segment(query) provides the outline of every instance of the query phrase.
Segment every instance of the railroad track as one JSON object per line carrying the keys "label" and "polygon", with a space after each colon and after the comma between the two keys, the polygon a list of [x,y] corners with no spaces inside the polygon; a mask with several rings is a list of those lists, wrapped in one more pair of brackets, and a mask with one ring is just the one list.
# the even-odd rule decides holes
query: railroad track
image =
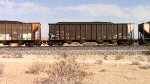
{"label": "railroad track", "polygon": [[69,47],[71,46],[63,47],[57,47],[59,46],[51,47],[46,47],[42,46],[44,47],[0,47],[0,55],[4,56],[11,55],[15,55],[19,53],[19,54],[26,55],[35,55],[40,56],[38,55],[42,56],[46,55],[47,56],[60,56],[65,53],[68,54],[78,56],[82,55],[85,56],[97,56],[114,55],[130,55],[128,56],[135,55],[150,55],[150,53],[149,46],[102,46],[96,47],[90,46],[82,47],[76,46],[78,47]]}
{"label": "railroad track", "polygon": [[14,51],[18,50],[21,51],[25,51],[23,50],[27,51],[42,50],[95,50],[100,51],[98,50],[105,51],[107,50],[112,51],[116,51],[114,50],[119,51],[149,51],[150,47],[148,46],[83,46],[85,47],[79,46],[73,46],[75,47],[71,46],[64,46],[66,47],[62,46],[63,47],[56,46],[50,47],[46,46],[38,47],[6,47],[2,46],[4,47],[0,47],[0,51],[6,50],[7,52],[9,50]]}

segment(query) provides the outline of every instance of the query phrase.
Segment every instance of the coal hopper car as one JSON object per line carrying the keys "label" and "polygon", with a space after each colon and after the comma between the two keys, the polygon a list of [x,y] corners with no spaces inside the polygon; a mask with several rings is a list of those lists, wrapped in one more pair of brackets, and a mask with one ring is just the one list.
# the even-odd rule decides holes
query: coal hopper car
{"label": "coal hopper car", "polygon": [[78,42],[82,44],[82,43],[89,42],[97,42],[98,44],[102,44],[107,42],[108,43],[112,44],[125,45],[132,45],[134,42],[134,27],[132,23],[120,23],[102,22],[59,22],[57,23],[50,23],[49,26],[49,36],[48,45],[52,46],[53,45],[63,45],[63,43],[67,43],[71,44],[73,42]]}
{"label": "coal hopper car", "polygon": [[138,39],[139,45],[150,44],[150,22],[146,22],[148,23],[143,23],[138,25]]}
{"label": "coal hopper car", "polygon": [[37,22],[38,23],[25,23],[17,21],[0,21],[0,43],[4,44],[5,45],[10,45],[14,43],[18,44],[19,45],[34,46],[40,46],[41,44],[41,24]]}

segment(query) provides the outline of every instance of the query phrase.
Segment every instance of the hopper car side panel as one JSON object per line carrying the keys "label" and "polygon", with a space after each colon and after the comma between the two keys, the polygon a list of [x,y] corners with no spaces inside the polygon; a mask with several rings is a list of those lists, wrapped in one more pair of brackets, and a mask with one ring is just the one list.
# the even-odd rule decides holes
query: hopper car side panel
{"label": "hopper car side panel", "polygon": [[5,37],[5,29],[6,25],[3,23],[1,23],[0,26],[1,32],[0,30],[1,38],[0,39],[3,40],[7,39]]}
{"label": "hopper car side panel", "polygon": [[65,39],[66,41],[70,41],[70,25],[66,24],[68,25],[65,25]]}
{"label": "hopper car side panel", "polygon": [[76,34],[76,40],[80,40],[81,38],[81,25],[77,24],[76,27],[76,32],[75,30]]}
{"label": "hopper car side panel", "polygon": [[82,41],[86,41],[86,24],[81,24],[81,39]]}
{"label": "hopper car side panel", "polygon": [[123,39],[122,34],[122,25],[120,23],[118,26],[118,33],[117,37],[118,35],[118,40],[122,40]]}
{"label": "hopper car side panel", "polygon": [[108,25],[104,24],[102,26],[102,38],[103,40],[107,40],[106,35],[107,37],[107,26]]}
{"label": "hopper car side panel", "polygon": [[59,40],[60,38],[60,34],[59,25],[55,25],[55,29],[53,30],[55,30],[54,34],[55,36],[55,40]]}
{"label": "hopper car side panel", "polygon": [[92,38],[92,31],[91,33],[92,29],[92,25],[91,24],[87,24],[86,31],[86,40],[91,40]]}
{"label": "hopper car side panel", "polygon": [[117,24],[113,24],[113,40],[118,40],[118,25]]}
{"label": "hopper car side panel", "polygon": [[97,39],[98,41],[102,41],[102,24],[98,24],[97,27]]}
{"label": "hopper car side panel", "polygon": [[123,36],[122,34],[123,38],[124,39],[128,39],[128,29],[126,24],[123,24],[123,32],[122,30]]}
{"label": "hopper car side panel", "polygon": [[22,36],[23,32],[23,24],[20,24],[19,22],[18,27],[18,40],[23,40],[22,37],[23,39],[23,34]]}
{"label": "hopper car side panel", "polygon": [[50,35],[49,40],[55,40],[55,24],[50,24],[49,27],[49,37]]}
{"label": "hopper car side panel", "polygon": [[112,28],[113,30],[112,24],[108,24],[107,27],[107,39],[112,40]]}
{"label": "hopper car side panel", "polygon": [[18,33],[17,35],[18,29],[18,24],[16,23],[14,24],[12,24],[12,38],[11,36],[12,39],[10,40],[18,40]]}
{"label": "hopper car side panel", "polygon": [[65,38],[65,25],[60,25],[60,40],[64,40]]}
{"label": "hopper car side panel", "polygon": [[76,38],[75,39],[76,35],[76,31],[75,33],[76,29],[76,25],[74,24],[72,25],[70,25],[70,36],[71,34],[70,38],[71,40],[75,40]]}
{"label": "hopper car side panel", "polygon": [[92,40],[95,40],[96,42],[97,38],[97,25],[93,24],[92,27]]}
{"label": "hopper car side panel", "polygon": [[[2,40],[12,40],[11,36],[12,37],[12,33],[11,33],[12,32],[12,24],[9,23],[7,24],[6,24],[5,34],[6,34],[6,36],[5,39]],[[4,32],[4,31],[3,31]],[[2,32],[1,32],[2,33]],[[4,33],[3,34],[4,34]]]}

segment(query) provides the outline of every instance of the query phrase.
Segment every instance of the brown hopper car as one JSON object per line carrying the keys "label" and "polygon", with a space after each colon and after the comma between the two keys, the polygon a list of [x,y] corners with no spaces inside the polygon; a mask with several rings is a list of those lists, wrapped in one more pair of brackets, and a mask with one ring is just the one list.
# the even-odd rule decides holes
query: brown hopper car
{"label": "brown hopper car", "polygon": [[143,23],[138,25],[138,41],[140,45],[146,44],[150,44],[150,22],[146,22],[148,23]]}
{"label": "brown hopper car", "polygon": [[48,43],[50,46],[53,45],[62,45],[63,43],[67,43],[78,42],[82,44],[82,43],[87,42],[98,42],[96,43],[101,44],[105,42],[108,42],[113,44],[116,43],[119,45],[131,45],[135,42],[133,42],[134,38],[134,29],[133,24],[129,23],[120,23],[102,22],[57,22],[59,23],[49,24],[49,39]]}
{"label": "brown hopper car", "polygon": [[17,21],[0,21],[0,43],[3,43],[5,45],[9,45],[13,43],[17,43],[19,45],[23,45],[25,44],[27,46],[40,46],[41,44],[41,24],[39,23],[25,23]]}

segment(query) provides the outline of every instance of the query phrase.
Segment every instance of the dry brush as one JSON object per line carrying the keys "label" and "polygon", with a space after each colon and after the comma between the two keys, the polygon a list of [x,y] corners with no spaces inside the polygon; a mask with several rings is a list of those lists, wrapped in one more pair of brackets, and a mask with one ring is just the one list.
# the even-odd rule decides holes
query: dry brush
{"label": "dry brush", "polygon": [[48,76],[48,78],[44,78],[39,81],[35,81],[36,84],[84,84],[82,83],[86,81],[83,80],[92,74],[90,73],[89,73],[83,70],[82,66],[78,63],[75,61],[74,57],[69,58],[71,57],[67,55],[69,54],[62,54],[63,56],[62,55],[62,60],[59,60],[59,62],[56,62],[52,64],[50,64],[46,72]]}

